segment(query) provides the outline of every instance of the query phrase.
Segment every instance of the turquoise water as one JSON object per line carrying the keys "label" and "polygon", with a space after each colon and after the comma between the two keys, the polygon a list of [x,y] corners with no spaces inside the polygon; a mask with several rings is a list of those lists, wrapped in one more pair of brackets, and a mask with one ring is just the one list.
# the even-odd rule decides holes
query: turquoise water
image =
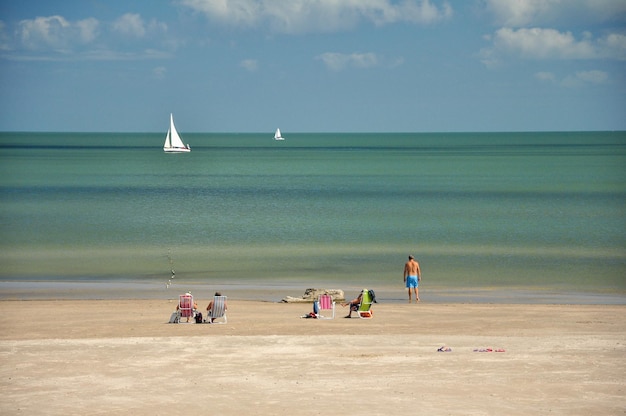
{"label": "turquoise water", "polygon": [[433,287],[510,287],[569,291],[626,292],[626,132],[558,133],[372,134],[288,134],[285,142],[274,142],[270,134],[180,134],[193,150],[188,154],[163,154],[163,134],[124,134],[0,133],[0,278],[5,281],[79,279],[130,279],[166,281],[174,267],[177,278],[205,282],[275,281],[332,283],[379,286],[401,283],[403,264],[408,254],[415,254],[423,269],[424,284]]}

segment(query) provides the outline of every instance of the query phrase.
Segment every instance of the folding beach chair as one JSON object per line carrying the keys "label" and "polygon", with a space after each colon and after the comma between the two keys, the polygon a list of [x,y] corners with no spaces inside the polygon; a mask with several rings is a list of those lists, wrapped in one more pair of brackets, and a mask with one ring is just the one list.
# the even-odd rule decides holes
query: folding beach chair
{"label": "folding beach chair", "polygon": [[213,302],[211,306],[211,310],[207,312],[206,323],[223,324],[227,324],[226,308],[227,310],[226,302],[227,296],[214,296]]}
{"label": "folding beach chair", "polygon": [[177,318],[176,323],[181,323],[183,318],[193,318],[195,314],[193,296],[189,293],[187,293],[179,296],[179,301],[177,309]]}
{"label": "folding beach chair", "polygon": [[362,292],[361,302],[356,312],[359,318],[366,319],[370,319],[373,317],[373,313],[371,309],[372,304],[373,300],[372,296],[369,290],[365,289]]}
{"label": "folding beach chair", "polygon": [[[331,295],[323,294],[319,296],[317,302],[317,312],[316,314],[318,319],[335,319],[335,303],[333,300]],[[325,311],[332,311],[332,316],[329,317],[322,314],[324,310]]]}

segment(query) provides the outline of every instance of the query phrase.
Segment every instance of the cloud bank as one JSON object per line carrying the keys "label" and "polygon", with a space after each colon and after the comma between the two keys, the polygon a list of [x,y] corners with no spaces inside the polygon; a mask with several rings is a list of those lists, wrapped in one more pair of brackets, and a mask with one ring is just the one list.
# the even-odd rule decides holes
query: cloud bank
{"label": "cloud bank", "polygon": [[47,17],[39,17],[29,20],[23,20],[19,22],[17,29],[16,37],[22,46],[30,50],[51,49],[62,51],[71,48],[76,45],[82,45],[90,43],[96,38],[99,27],[99,23],[95,18],[90,18],[74,22],[70,22],[61,16],[56,15]]}
{"label": "cloud bank", "polygon": [[154,47],[154,45],[166,45],[167,24],[153,20],[147,22],[138,14],[126,13],[107,25],[92,17],[80,20],[71,21],[62,16],[57,15],[21,20],[15,26],[11,37],[8,33],[9,29],[4,22],[0,22],[0,30],[1,50],[5,53],[4,58],[22,60],[61,60],[65,59],[88,60],[149,59],[168,57],[168,52]]}
{"label": "cloud bank", "polygon": [[496,31],[492,39],[494,50],[527,59],[611,59],[626,60],[626,35],[618,34],[611,34],[602,38],[594,38],[592,34],[588,32],[583,33],[582,37],[578,39],[570,32],[562,32],[552,29],[532,28],[528,29],[524,28],[520,29],[502,28]]}
{"label": "cloud bank", "polygon": [[491,13],[497,25],[509,27],[519,27],[558,24],[565,21],[572,23],[590,23],[610,21],[624,22],[626,15],[626,2],[622,0],[514,0],[484,0],[486,10]]}
{"label": "cloud bank", "polygon": [[[485,9],[492,14],[495,23],[503,26],[484,38],[492,44],[480,52],[482,62],[489,67],[496,67],[505,59],[515,58],[520,59],[549,60],[583,60],[600,59],[626,61],[626,32],[623,27],[626,20],[626,2],[622,0],[519,0],[515,1],[505,0],[484,0]],[[609,22],[615,22],[614,30],[604,29],[598,34],[593,33],[594,25]],[[574,33],[566,28],[574,26],[585,27],[580,33]]]}
{"label": "cloud bank", "polygon": [[262,27],[271,32],[289,34],[319,32],[333,32],[347,30],[362,22],[369,22],[378,26],[400,22],[428,24],[450,18],[453,12],[451,6],[445,1],[438,6],[430,0],[407,0],[397,3],[387,0],[227,0],[182,0],[180,4],[194,11],[202,13],[210,19],[224,24],[248,28]]}

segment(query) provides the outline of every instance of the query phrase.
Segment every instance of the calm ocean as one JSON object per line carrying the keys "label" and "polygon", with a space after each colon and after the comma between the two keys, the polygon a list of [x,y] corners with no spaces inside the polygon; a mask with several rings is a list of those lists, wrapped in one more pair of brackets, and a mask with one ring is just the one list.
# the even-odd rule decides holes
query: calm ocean
{"label": "calm ocean", "polygon": [[0,133],[0,282],[103,281],[167,282],[174,268],[178,281],[214,284],[287,284],[302,287],[397,287],[398,297],[404,299],[401,270],[408,254],[414,254],[423,268],[423,298],[431,290],[492,288],[521,293],[525,290],[616,295],[626,302],[626,132],[550,133],[382,134],[284,134],[288,140],[276,143],[272,134],[186,134],[181,130],[182,139],[193,147],[190,154],[165,154],[162,150],[164,134],[40,133]]}

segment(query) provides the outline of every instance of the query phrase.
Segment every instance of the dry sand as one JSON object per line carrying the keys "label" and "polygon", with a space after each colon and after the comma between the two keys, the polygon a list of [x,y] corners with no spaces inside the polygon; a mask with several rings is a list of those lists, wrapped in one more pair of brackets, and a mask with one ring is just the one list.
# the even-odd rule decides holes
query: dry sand
{"label": "dry sand", "polygon": [[[566,415],[624,415],[626,411],[626,305],[594,305],[396,304],[376,303],[373,320],[344,319],[345,311],[340,305],[335,320],[299,319],[310,310],[310,305],[230,300],[227,325],[166,324],[175,302],[162,300],[35,301],[0,301],[1,414],[74,415],[251,415],[313,415],[336,414],[398,415],[518,415],[541,414]],[[474,352],[481,348],[502,349],[506,352]],[[436,352],[444,344],[453,348],[451,352]]]}

